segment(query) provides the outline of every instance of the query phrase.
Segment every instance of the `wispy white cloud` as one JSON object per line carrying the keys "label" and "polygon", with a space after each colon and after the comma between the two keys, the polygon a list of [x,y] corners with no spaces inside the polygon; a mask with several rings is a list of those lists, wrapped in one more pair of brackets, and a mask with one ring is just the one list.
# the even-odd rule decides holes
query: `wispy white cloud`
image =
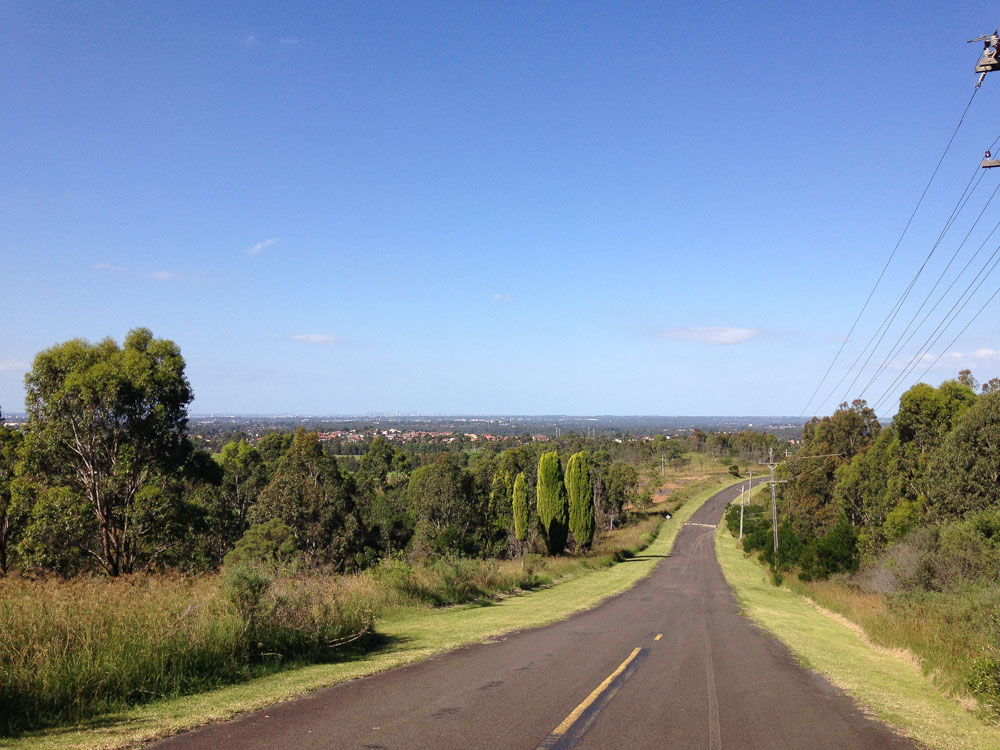
{"label": "wispy white cloud", "polygon": [[508,295],[500,293],[494,293],[491,298],[495,301],[502,303],[506,303],[511,301],[511,297]]}
{"label": "wispy white cloud", "polygon": [[340,338],[329,334],[315,333],[308,333],[306,334],[296,334],[291,337],[293,340],[302,342],[329,345],[335,345],[340,343]]}
{"label": "wispy white cloud", "polygon": [[[973,370],[974,376],[976,367],[995,367],[1000,366],[1000,351],[987,348],[979,348],[966,353],[955,351],[944,353],[937,362],[934,369],[959,369],[968,368]],[[921,356],[921,362],[929,364],[937,359],[937,354],[926,353]],[[896,362],[895,366],[900,367],[906,366],[906,362]]]}
{"label": "wispy white cloud", "polygon": [[164,281],[178,279],[179,275],[173,272],[165,270],[157,270],[146,274],[147,277],[152,279]]}
{"label": "wispy white cloud", "polygon": [[278,241],[277,238],[270,238],[261,241],[250,247],[245,251],[249,254],[254,255],[260,254],[264,249],[273,245]]}
{"label": "wispy white cloud", "polygon": [[246,46],[251,47],[256,46],[260,43],[258,37],[254,34],[247,34],[245,41]]}
{"label": "wispy white cloud", "polygon": [[300,43],[299,38],[285,36],[280,38],[280,43],[284,45],[296,45]]}
{"label": "wispy white cloud", "polygon": [[0,372],[27,372],[29,365],[27,362],[14,359],[6,359],[4,360],[0,360]]}
{"label": "wispy white cloud", "polygon": [[707,327],[684,327],[663,329],[658,332],[660,336],[667,339],[694,341],[718,345],[726,345],[738,343],[760,336],[760,331],[753,329],[718,326],[709,326]]}

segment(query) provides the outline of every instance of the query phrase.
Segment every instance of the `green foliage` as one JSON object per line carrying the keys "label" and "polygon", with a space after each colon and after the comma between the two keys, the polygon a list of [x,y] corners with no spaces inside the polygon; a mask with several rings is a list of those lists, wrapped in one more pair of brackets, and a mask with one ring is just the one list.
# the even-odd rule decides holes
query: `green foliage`
{"label": "green foliage", "polygon": [[268,482],[268,474],[265,463],[259,451],[244,440],[230,441],[223,446],[218,461],[223,473],[220,494],[225,506],[227,518],[220,531],[234,541],[247,529],[247,515],[250,508],[256,503],[261,492]]}
{"label": "green foliage", "polygon": [[568,461],[565,478],[569,507],[569,528],[578,547],[584,549],[589,548],[593,540],[595,525],[593,487],[588,456],[585,450],[572,455]]}
{"label": "green foliage", "polygon": [[432,463],[421,467],[411,474],[407,491],[407,507],[416,522],[412,548],[418,555],[437,554],[476,554],[480,545],[477,535],[482,518],[481,512],[474,501],[472,477],[464,468],[458,454],[440,453]]}
{"label": "green foliage", "polygon": [[790,570],[797,563],[804,548],[803,542],[796,534],[794,528],[790,522],[786,521],[778,525],[778,549],[775,555],[773,543],[773,536],[769,528],[765,534],[761,534],[762,529],[750,537],[745,536],[745,548],[748,540],[758,544],[763,542],[761,549],[761,558],[774,570],[785,572]]}
{"label": "green foliage", "polygon": [[242,626],[242,632],[247,643],[252,643],[256,641],[262,622],[272,614],[270,603],[266,599],[273,583],[273,577],[261,566],[242,564],[228,567],[222,581],[221,593],[235,610]]}
{"label": "green foliage", "polygon": [[994,721],[1000,718],[1000,656],[996,655],[996,649],[993,649],[994,653],[990,655],[983,654],[976,657],[972,660],[970,672],[966,684],[970,691],[982,701],[987,713]]}
{"label": "green foliage", "polygon": [[740,477],[740,473],[739,466],[735,464],[728,466],[728,471],[733,477],[738,478]]}
{"label": "green foliage", "polygon": [[894,498],[889,487],[891,476],[891,453],[896,437],[893,429],[887,428],[881,431],[870,448],[858,454],[849,462],[839,467],[835,473],[834,500],[836,505],[851,524],[860,530],[858,541],[860,554],[867,560],[874,559],[884,546],[886,539],[886,533],[883,526],[893,511]]}
{"label": "green foliage", "polygon": [[638,473],[634,467],[622,462],[615,462],[609,466],[602,477],[603,493],[599,507],[600,512],[608,521],[608,526],[612,529],[621,517],[626,504],[635,502],[638,490],[639,478]]}
{"label": "green foliage", "polygon": [[979,397],[976,403],[957,418],[954,428],[945,438],[930,463],[929,472],[931,479],[928,495],[928,510],[935,519],[954,518],[1000,506],[1000,392],[994,392]]}
{"label": "green foliage", "polygon": [[22,568],[26,571],[52,571],[62,576],[70,576],[86,570],[90,562],[89,556],[99,554],[99,550],[89,547],[97,537],[96,523],[92,509],[87,501],[79,497],[66,487],[37,487],[22,485],[21,490],[30,494],[30,498],[23,498],[25,505],[30,508],[17,548],[18,555]]}
{"label": "green foliage", "polygon": [[636,495],[634,501],[635,506],[641,509],[646,509],[650,507],[652,503],[652,492],[649,487],[645,488]]}
{"label": "green foliage", "polygon": [[558,451],[543,453],[539,461],[537,485],[537,509],[541,533],[549,553],[553,555],[562,553],[567,540],[569,515],[568,500]]}
{"label": "green foliage", "polygon": [[931,575],[930,586],[940,590],[957,590],[969,582],[1000,580],[1000,507],[969,514],[962,520],[941,524],[938,528],[936,544],[926,550],[925,568]]}
{"label": "green foliage", "polygon": [[293,532],[281,519],[273,519],[264,523],[251,526],[243,536],[225,556],[224,562],[227,568],[243,565],[272,565],[287,566],[292,564],[298,555]]}
{"label": "green foliage", "polygon": [[800,569],[800,575],[804,580],[823,579],[837,572],[851,572],[857,569],[857,532],[845,517],[825,536],[810,540],[802,549],[796,561]]}
{"label": "green foliage", "polygon": [[187,406],[192,397],[179,350],[173,342],[154,338],[148,329],[131,330],[121,348],[110,338],[93,345],[77,338],[39,353],[26,377],[27,439],[31,473],[53,486],[65,487],[88,503],[98,521],[98,540],[89,549],[110,576],[132,571],[140,560],[141,546],[132,525],[137,493],[158,475],[169,474],[185,462],[191,450],[186,436]]}
{"label": "green foliage", "polygon": [[409,479],[410,463],[406,455],[379,436],[371,444],[360,460],[356,476],[358,491],[358,507],[367,535],[367,543],[370,547],[390,554],[406,547],[412,538],[414,522],[412,516],[407,512],[406,491]]}
{"label": "green foliage", "polygon": [[501,592],[509,592],[519,589],[528,590],[542,584],[542,577],[535,574],[536,564],[532,564],[530,554],[525,557],[527,562],[519,571],[503,573],[495,561],[466,558],[444,557],[429,559],[414,565],[395,558],[383,559],[375,572],[377,579],[400,595],[399,603],[404,604],[416,602],[436,607],[486,600]]}
{"label": "green foliage", "polygon": [[527,483],[524,472],[519,472],[514,481],[512,491],[512,510],[516,539],[523,544],[527,538],[529,516]]}
{"label": "green foliage", "polygon": [[349,568],[363,547],[363,531],[356,512],[353,479],[339,470],[334,459],[324,452],[316,434],[298,428],[291,445],[278,461],[273,477],[261,493],[259,500],[251,509],[248,516],[251,523],[262,523],[275,519],[279,520],[292,530],[298,547],[310,565],[325,564],[339,570]]}
{"label": "green foliage", "polygon": [[6,575],[9,568],[9,552],[16,535],[17,525],[17,513],[14,507],[15,479],[20,458],[21,434],[16,430],[4,427],[2,414],[0,414],[0,576]]}
{"label": "green foliage", "polygon": [[[881,530],[886,540],[890,543],[902,538],[917,526],[921,517],[920,506],[915,502],[903,500],[887,514]],[[868,529],[863,529],[862,534]]]}
{"label": "green foliage", "polygon": [[856,400],[850,405],[843,403],[832,416],[813,419],[803,427],[803,445],[796,458],[789,462],[793,480],[783,494],[787,501],[786,508],[797,535],[804,538],[823,535],[837,524],[840,514],[840,509],[834,499],[837,469],[873,443],[880,429],[875,413],[863,400]]}

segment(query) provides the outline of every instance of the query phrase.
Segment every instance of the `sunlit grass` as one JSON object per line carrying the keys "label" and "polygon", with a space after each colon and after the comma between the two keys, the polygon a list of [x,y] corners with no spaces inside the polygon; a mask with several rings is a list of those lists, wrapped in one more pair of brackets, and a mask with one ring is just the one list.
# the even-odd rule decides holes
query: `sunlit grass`
{"label": "sunlit grass", "polygon": [[[401,606],[401,600],[383,599],[386,614],[376,624],[377,633],[385,640],[382,648],[335,663],[311,665],[187,696],[166,699],[101,715],[74,725],[34,732],[0,742],[3,748],[121,748],[285,700],[320,687],[382,671],[469,643],[484,641],[515,630],[540,626],[563,618],[625,590],[650,573],[657,562],[669,553],[678,529],[705,500],[733,478],[720,478],[685,488],[683,497],[672,498],[673,505],[684,502],[672,519],[663,523],[656,538],[643,550],[632,550],[634,556],[628,564],[595,566],[585,558],[566,557],[547,562],[544,572],[559,584],[494,600],[475,601],[463,606],[432,608],[425,605]],[[343,596],[377,598],[373,576],[358,575],[344,578],[340,592]],[[629,545],[641,545],[642,526],[621,528],[619,535]],[[500,569],[520,570],[520,561],[507,561]],[[647,523],[659,523],[652,515]]]}
{"label": "sunlit grass", "polygon": [[[875,647],[859,627],[818,609],[793,590],[772,586],[768,571],[740,549],[736,541],[721,524],[716,535],[716,551],[726,577],[747,615],[784,642],[803,664],[820,672],[886,723],[930,747],[951,750],[1000,748],[1000,728],[984,723],[957,701],[945,695],[922,671],[916,660],[907,653]],[[836,591],[832,584],[819,584],[820,604],[830,610],[853,613],[865,628],[883,620],[882,606],[869,595],[851,595]],[[909,625],[916,631],[925,628],[925,624],[914,622]]]}

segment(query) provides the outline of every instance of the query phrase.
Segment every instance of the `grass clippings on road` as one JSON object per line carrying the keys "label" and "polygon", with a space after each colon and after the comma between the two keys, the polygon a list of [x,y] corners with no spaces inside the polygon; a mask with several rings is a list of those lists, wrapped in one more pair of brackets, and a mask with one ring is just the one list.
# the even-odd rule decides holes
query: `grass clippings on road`
{"label": "grass clippings on road", "polygon": [[633,586],[637,581],[650,574],[656,563],[670,552],[679,527],[713,494],[733,482],[729,476],[688,488],[693,492],[672,518],[663,522],[656,540],[635,557],[623,563],[569,577],[548,588],[509,597],[486,605],[472,605],[433,610],[407,609],[377,622],[377,632],[385,638],[386,647],[347,661],[303,667],[244,683],[185,697],[160,701],[110,715],[105,715],[73,726],[34,732],[16,738],[0,740],[0,747],[14,750],[117,749],[137,746],[161,737],[285,701],[323,687],[392,669],[466,644],[483,642],[514,631],[543,626],[590,607]]}
{"label": "grass clippings on road", "polygon": [[871,644],[858,627],[813,605],[809,600],[789,590],[771,585],[768,570],[741,550],[721,523],[716,533],[716,551],[725,576],[747,616],[786,644],[803,665],[820,673],[852,697],[867,711],[904,734],[929,747],[944,750],[970,750],[1000,748],[1000,728],[985,724],[955,700],[941,694],[911,655],[878,648]]}

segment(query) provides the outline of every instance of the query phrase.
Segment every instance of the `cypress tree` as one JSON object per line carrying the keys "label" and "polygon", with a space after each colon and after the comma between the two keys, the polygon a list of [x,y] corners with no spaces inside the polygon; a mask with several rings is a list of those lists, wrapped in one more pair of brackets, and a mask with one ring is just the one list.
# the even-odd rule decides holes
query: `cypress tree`
{"label": "cypress tree", "polygon": [[528,525],[528,504],[526,480],[523,471],[516,476],[513,484],[512,497],[512,506],[515,531],[515,536],[518,541],[522,543],[526,541]]}
{"label": "cypress tree", "polygon": [[595,521],[592,478],[590,472],[588,455],[584,450],[571,456],[567,464],[565,479],[569,503],[569,528],[579,548],[588,548],[593,540]]}
{"label": "cypress tree", "polygon": [[542,454],[538,466],[537,493],[537,508],[542,535],[545,541],[549,554],[558,554],[562,552],[567,542],[569,513],[568,502],[561,464],[557,451]]}

